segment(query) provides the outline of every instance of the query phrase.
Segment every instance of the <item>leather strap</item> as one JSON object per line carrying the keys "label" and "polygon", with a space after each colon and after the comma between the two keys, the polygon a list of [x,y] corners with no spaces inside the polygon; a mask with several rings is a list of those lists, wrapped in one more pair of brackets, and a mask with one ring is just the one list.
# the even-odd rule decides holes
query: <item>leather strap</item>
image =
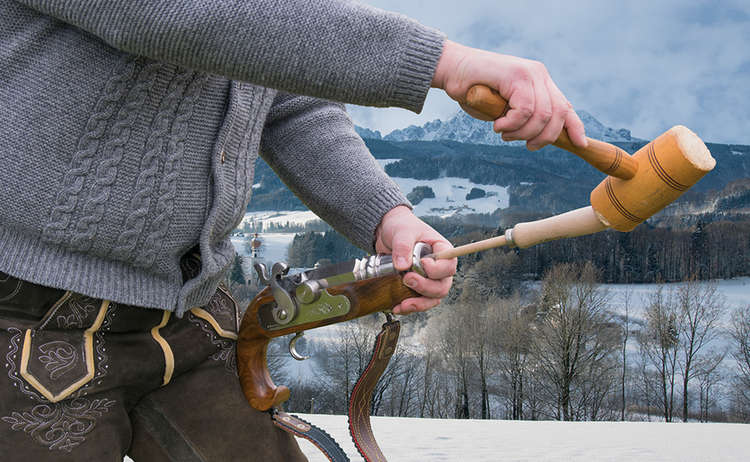
{"label": "leather strap", "polygon": [[332,462],[350,462],[349,458],[338,444],[327,432],[295,416],[274,408],[271,412],[273,424],[283,430],[310,441],[323,452],[326,457]]}
{"label": "leather strap", "polygon": [[[373,434],[370,421],[370,410],[373,391],[386,368],[394,352],[398,341],[400,330],[400,322],[392,320],[391,316],[387,314],[388,321],[382,325],[382,329],[376,338],[372,356],[367,366],[354,386],[349,403],[349,428],[352,439],[359,452],[367,462],[387,462],[378,445]],[[341,448],[331,436],[321,429],[293,415],[288,414],[278,409],[272,409],[271,414],[274,425],[297,436],[307,439],[317,446],[331,462],[346,462],[350,460]]]}
{"label": "leather strap", "polygon": [[387,462],[376,441],[372,431],[370,420],[370,411],[372,395],[378,381],[385,370],[394,352],[398,341],[400,329],[400,321],[393,321],[389,315],[387,323],[383,324],[382,329],[376,338],[372,356],[367,366],[359,378],[353,389],[349,404],[349,427],[353,442],[366,462]]}

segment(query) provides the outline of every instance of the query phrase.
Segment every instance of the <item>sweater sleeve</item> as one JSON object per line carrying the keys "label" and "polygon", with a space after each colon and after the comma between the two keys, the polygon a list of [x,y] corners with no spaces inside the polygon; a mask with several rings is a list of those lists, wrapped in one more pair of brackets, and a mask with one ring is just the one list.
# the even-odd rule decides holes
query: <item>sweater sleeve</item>
{"label": "sweater sleeve", "polygon": [[91,33],[113,47],[137,55],[292,93],[369,106],[396,106],[419,112],[421,108],[442,50],[444,35],[404,16],[350,1],[332,0],[13,0]]}
{"label": "sweater sleeve", "polygon": [[314,212],[359,247],[372,252],[373,248],[375,231],[384,214],[397,205],[411,206],[398,187],[385,173],[354,130],[354,126],[343,105],[315,98],[280,93],[275,100],[263,133],[261,143],[261,155],[293,192]]}

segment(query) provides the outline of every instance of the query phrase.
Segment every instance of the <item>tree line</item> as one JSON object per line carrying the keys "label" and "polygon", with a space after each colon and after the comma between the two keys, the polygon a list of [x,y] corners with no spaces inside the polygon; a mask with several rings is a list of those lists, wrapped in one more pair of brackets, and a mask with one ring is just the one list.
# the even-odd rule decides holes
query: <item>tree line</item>
{"label": "tree line", "polygon": [[[673,420],[750,422],[750,305],[730,314],[714,285],[691,280],[675,289],[662,288],[645,299],[637,301],[630,295],[616,301],[597,283],[600,273],[591,263],[556,265],[545,274],[536,296],[529,302],[518,296],[481,295],[485,281],[465,275],[458,283],[464,288],[459,296],[436,311],[405,318],[401,344],[375,392],[371,411],[376,415],[445,418],[497,418],[523,420]],[[382,318],[373,317],[338,325],[332,339],[309,341],[301,346],[313,353],[313,374],[297,377],[285,367],[283,340],[272,344],[270,352],[276,381],[292,387],[292,397],[286,408],[296,412],[345,413],[352,386],[366,365]],[[731,319],[726,330],[719,324],[723,318]]]}

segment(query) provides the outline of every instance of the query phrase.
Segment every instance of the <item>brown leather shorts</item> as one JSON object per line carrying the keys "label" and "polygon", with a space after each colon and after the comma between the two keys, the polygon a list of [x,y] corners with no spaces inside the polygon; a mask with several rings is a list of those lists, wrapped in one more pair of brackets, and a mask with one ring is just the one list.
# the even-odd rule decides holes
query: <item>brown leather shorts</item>
{"label": "brown leather shorts", "polygon": [[3,461],[122,461],[126,454],[136,461],[232,461],[240,460],[277,461],[305,460],[292,436],[272,426],[269,415],[254,410],[244,400],[236,374],[235,345],[237,326],[236,302],[221,287],[206,306],[193,309],[180,319],[170,312],[129,306],[28,283],[0,273],[0,349],[5,370],[0,376],[0,453]]}

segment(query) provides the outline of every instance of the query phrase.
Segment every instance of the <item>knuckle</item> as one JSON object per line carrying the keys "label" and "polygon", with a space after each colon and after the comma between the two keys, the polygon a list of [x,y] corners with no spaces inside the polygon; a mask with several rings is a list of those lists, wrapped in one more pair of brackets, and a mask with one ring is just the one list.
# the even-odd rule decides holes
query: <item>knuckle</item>
{"label": "knuckle", "polygon": [[532,69],[538,73],[540,73],[547,74],[547,68],[542,62],[534,60],[531,63]]}
{"label": "knuckle", "polygon": [[533,108],[531,104],[526,103],[521,105],[517,108],[519,114],[523,119],[527,119],[531,117],[534,113]]}
{"label": "knuckle", "polygon": [[551,108],[547,108],[543,109],[538,110],[538,116],[541,121],[545,124],[551,120],[553,115],[553,112]]}

